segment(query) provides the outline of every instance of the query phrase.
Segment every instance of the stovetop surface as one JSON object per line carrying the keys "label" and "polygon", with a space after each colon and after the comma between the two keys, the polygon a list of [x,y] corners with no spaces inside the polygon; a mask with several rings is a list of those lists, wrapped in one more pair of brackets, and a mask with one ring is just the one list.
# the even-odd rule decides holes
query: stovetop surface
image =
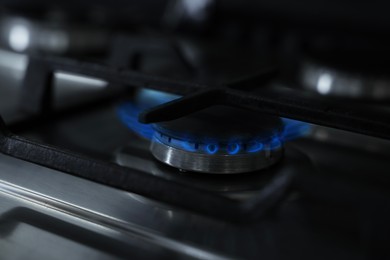
{"label": "stovetop surface", "polygon": [[[67,8],[75,3],[63,4],[64,14],[35,9],[23,1],[18,1],[27,8],[1,13],[2,34],[16,24],[16,32],[30,32],[32,44],[25,54],[10,52],[16,47],[0,38],[0,258],[15,259],[156,259],[385,259],[390,257],[387,246],[389,240],[390,196],[389,190],[390,142],[386,89],[381,86],[373,93],[369,87],[376,82],[367,72],[367,60],[377,62],[375,54],[383,52],[379,64],[388,64],[387,45],[382,37],[388,23],[374,31],[380,20],[364,13],[343,27],[335,26],[351,12],[337,12],[334,2],[324,13],[328,25],[318,16],[309,16],[311,8],[294,8],[288,17],[275,23],[273,18],[256,19],[262,6],[279,15],[289,4],[253,3],[241,7],[229,1],[216,6],[216,18],[209,24],[193,20],[190,13],[178,18],[177,24],[166,24],[164,18],[158,30],[155,24],[162,14],[174,17],[176,8],[188,8],[186,1],[174,1],[184,6],[149,10],[149,6],[140,4],[135,10],[141,12],[133,16],[127,13],[130,9],[108,8],[106,13],[87,13],[70,15]],[[240,174],[211,174],[187,171],[166,165],[154,158],[150,150],[151,140],[140,136],[126,125],[119,112],[123,104],[136,105],[150,91],[167,91],[179,99],[156,109],[151,107],[138,118],[144,123],[159,123],[177,119],[216,105],[224,105],[248,111],[295,119],[310,123],[309,131],[285,143],[280,161],[262,170]],[[35,41],[41,32],[48,37],[54,32],[69,36],[69,50],[58,53],[49,48],[50,43]],[[355,89],[347,89],[339,82],[357,75]],[[371,21],[361,36],[355,25],[367,20]],[[140,16],[144,12],[160,15],[146,21]],[[53,28],[44,14],[60,20]],[[343,53],[352,42],[354,51],[341,55],[330,55]],[[368,43],[361,42],[367,35],[376,37]],[[355,56],[362,50],[368,51],[367,57]],[[91,37],[100,33],[111,36],[112,38]],[[107,27],[96,29],[101,21],[106,21]],[[143,111],[134,111],[132,121],[139,123],[136,113]],[[304,25],[295,19],[297,10]],[[68,25],[65,18],[74,19],[74,24]],[[385,76],[379,85],[389,83]],[[329,18],[335,11],[339,16]],[[158,1],[161,6],[169,1]],[[320,13],[320,4],[315,11]]]}
{"label": "stovetop surface", "polygon": [[[1,164],[2,228],[1,252],[16,258],[24,257],[61,259],[70,257],[76,259],[91,257],[98,259],[119,258],[131,255],[141,258],[165,257],[170,258],[251,258],[261,255],[268,259],[330,258],[343,259],[347,258],[364,259],[370,254],[362,246],[367,236],[361,228],[364,223],[352,209],[311,198],[299,192],[293,193],[267,216],[256,222],[242,225],[203,216],[129,192],[125,192],[60,172],[2,155]],[[272,174],[273,168],[243,176],[234,176],[229,180],[222,176],[199,176],[189,173],[182,173],[177,169],[162,165],[149,154],[149,142],[134,134],[118,120],[117,102],[85,112],[19,130],[17,134],[74,152],[116,163],[153,175],[229,195],[229,191],[241,191],[241,199],[245,200],[251,193],[262,189],[262,184],[267,182],[267,174]],[[390,182],[387,172],[389,165],[388,156],[382,152],[373,152],[363,147],[358,149],[309,136],[286,144],[286,157],[281,164],[292,154],[294,159],[310,165],[308,174],[324,177],[331,180],[352,180],[354,184],[375,189],[384,189]],[[334,187],[329,187],[329,195]],[[22,250],[13,250],[16,246]]]}

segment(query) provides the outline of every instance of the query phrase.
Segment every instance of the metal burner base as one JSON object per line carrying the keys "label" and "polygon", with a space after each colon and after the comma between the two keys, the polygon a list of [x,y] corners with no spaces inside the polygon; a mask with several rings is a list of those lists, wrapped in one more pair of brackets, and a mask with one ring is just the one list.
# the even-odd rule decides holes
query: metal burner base
{"label": "metal burner base", "polygon": [[216,154],[206,154],[187,151],[172,147],[162,143],[158,140],[154,139],[151,144],[151,152],[155,158],[164,163],[179,169],[197,172],[219,174],[233,174],[251,172],[267,168],[279,161],[283,154],[283,148],[282,146],[272,149],[265,149],[259,152],[251,154],[226,155]]}

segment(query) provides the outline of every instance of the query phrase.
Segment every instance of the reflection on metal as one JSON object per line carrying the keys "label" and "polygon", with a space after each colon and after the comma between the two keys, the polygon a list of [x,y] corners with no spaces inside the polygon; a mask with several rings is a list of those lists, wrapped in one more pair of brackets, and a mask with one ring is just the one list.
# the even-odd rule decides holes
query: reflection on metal
{"label": "reflection on metal", "polygon": [[57,72],[56,75],[57,79],[67,81],[71,81],[71,83],[76,84],[84,84],[82,85],[86,87],[97,88],[103,88],[107,86],[108,85],[106,81],[90,77],[83,76],[64,72]]}
{"label": "reflection on metal", "polygon": [[209,0],[199,0],[195,1],[191,0],[182,0],[182,6],[184,13],[185,13],[194,20],[197,21],[202,21],[207,18],[207,10],[211,5],[213,1]]}
{"label": "reflection on metal", "polygon": [[347,98],[366,99],[385,100],[390,98],[390,79],[387,75],[382,77],[376,76],[364,75],[361,73],[353,73],[330,67],[326,65],[319,64],[311,61],[306,61],[302,66],[300,74],[300,82],[303,87],[322,95],[328,95]]}
{"label": "reflection on metal", "polygon": [[[163,215],[166,221],[172,221],[171,214],[162,209],[160,213],[153,207],[133,199],[128,193],[100,185],[42,167],[25,162],[6,156],[2,156],[0,162],[0,198],[3,202],[10,200],[10,204],[5,203],[1,205],[11,205],[10,210],[25,208],[24,212],[30,212],[49,217],[54,221],[66,223],[79,227],[80,231],[96,233],[95,239],[101,238],[130,246],[136,241],[148,246],[152,250],[167,250],[174,259],[178,256],[205,259],[226,259],[224,255],[207,250],[197,246],[184,243],[179,240],[172,239],[161,231],[153,230],[154,217],[161,221]],[[7,207],[0,207],[0,219],[10,211],[4,211]],[[151,222],[147,224],[148,220],[144,218],[140,219],[139,216],[152,216]],[[180,218],[184,218],[182,211],[176,210],[175,214]],[[24,178],[33,172],[36,178]],[[57,188],[59,183],[62,183],[61,189]],[[81,255],[86,252],[77,252],[77,255]],[[55,237],[60,244],[61,238]],[[33,239],[40,240],[40,235]],[[72,192],[77,188],[80,192]],[[20,162],[15,165],[15,160]],[[3,221],[4,225],[10,224]],[[51,228],[56,223],[51,223]]]}
{"label": "reflection on metal", "polygon": [[[21,85],[21,82],[24,77],[28,61],[28,57],[26,55],[9,51],[0,50],[0,72],[3,84],[2,87],[4,92],[4,89],[8,89],[17,95],[17,89],[19,89]],[[11,103],[10,98],[11,96],[8,91],[8,101],[10,101],[6,103]]]}
{"label": "reflection on metal", "polygon": [[313,126],[310,132],[309,137],[317,140],[322,142],[335,144],[353,148],[359,150],[363,150],[376,153],[382,153],[386,154],[390,153],[390,142],[387,140],[365,135],[350,132],[332,128],[320,126]]}
{"label": "reflection on metal", "polygon": [[29,47],[30,41],[30,32],[27,26],[26,26],[22,24],[15,24],[10,28],[9,37],[9,43],[11,48],[16,51],[20,52],[24,51]]}
{"label": "reflection on metal", "polygon": [[43,49],[50,52],[60,53],[64,53],[69,49],[70,45],[70,34],[62,30],[54,29],[45,29],[40,32],[38,40],[38,45]]}
{"label": "reflection on metal", "polygon": [[207,20],[210,16],[212,8],[215,4],[214,0],[178,0],[174,1],[171,1],[167,8],[165,12],[164,19],[167,25],[171,27],[175,27],[179,25],[182,21],[190,21],[194,23],[201,23]]}
{"label": "reflection on metal", "polygon": [[331,75],[327,74],[322,74],[318,79],[317,87],[317,91],[321,94],[327,94],[331,91],[333,78],[332,77]]}
{"label": "reflection on metal", "polygon": [[68,24],[59,23],[55,25],[30,19],[21,18],[17,16],[4,16],[0,18],[0,30],[2,45],[8,47],[12,50],[18,52],[40,51],[50,53],[61,54],[71,52],[94,52],[103,50],[107,46],[109,38],[106,31],[101,28],[89,27],[85,25],[71,26]]}

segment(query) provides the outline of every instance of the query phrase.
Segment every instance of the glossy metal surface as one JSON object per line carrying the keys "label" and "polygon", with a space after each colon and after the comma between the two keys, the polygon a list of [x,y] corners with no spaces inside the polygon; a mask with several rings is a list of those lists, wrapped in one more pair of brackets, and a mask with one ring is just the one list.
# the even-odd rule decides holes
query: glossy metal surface
{"label": "glossy metal surface", "polygon": [[[180,225],[189,213],[156,208],[145,204],[134,195],[87,181],[68,175],[2,155],[0,159],[0,237],[0,252],[10,257],[36,259],[84,259],[88,257],[95,259],[112,259],[125,258],[130,255],[138,257],[143,256],[147,257],[166,256],[166,257],[220,259],[225,257],[223,252],[218,253],[198,245],[188,244],[183,240],[179,239],[168,230],[174,219]],[[79,230],[77,237],[67,233],[73,230]],[[204,220],[206,226],[212,224],[212,221]]]}
{"label": "glossy metal surface", "polygon": [[[23,259],[143,259],[147,258],[184,259],[255,259],[260,256],[266,259],[315,259],[321,249],[322,259],[343,259],[347,258],[362,259],[359,251],[355,251],[349,246],[341,246],[348,238],[340,228],[341,223],[334,228],[318,229],[318,219],[313,216],[314,212],[311,208],[318,209],[318,201],[311,202],[301,195],[296,194],[285,201],[269,216],[252,223],[240,225],[208,218],[148,199],[144,197],[87,181],[76,177],[6,156],[0,154],[0,258]],[[193,174],[188,181],[194,183],[200,188],[208,183],[207,189],[212,190],[218,189],[222,191],[255,190],[268,183],[260,177],[266,175],[267,170],[251,177],[246,174],[224,176],[220,175],[206,175]],[[178,181],[191,173],[180,173],[175,169],[151,159],[146,146],[136,140],[131,140],[133,154],[129,157],[122,156],[116,160],[133,169],[142,169],[143,173],[162,176],[163,172],[172,173],[163,177]],[[330,151],[338,161],[330,164],[325,160],[326,165],[338,167],[342,165],[348,167],[347,171],[357,175],[368,160],[358,160],[362,163],[357,165],[355,155],[351,163],[341,163],[349,153],[334,149]],[[294,156],[288,143],[284,160],[279,164],[269,169],[282,170],[279,166],[290,159],[298,165],[306,165],[307,157]],[[316,157],[318,143],[308,144],[303,149],[318,159],[329,158],[321,154]],[[368,163],[366,167],[378,166],[379,156],[372,156],[373,161]],[[326,208],[318,212],[318,217],[334,210]],[[208,178],[203,182],[196,182],[193,178],[199,179],[201,175]],[[324,233],[332,236],[332,240],[324,240]],[[225,182],[221,184],[218,177],[222,177]],[[227,178],[237,177],[228,182]],[[388,168],[384,167],[386,177]],[[329,221],[326,215],[324,221]],[[289,166],[284,170],[291,170]],[[370,172],[363,170],[370,176]]]}

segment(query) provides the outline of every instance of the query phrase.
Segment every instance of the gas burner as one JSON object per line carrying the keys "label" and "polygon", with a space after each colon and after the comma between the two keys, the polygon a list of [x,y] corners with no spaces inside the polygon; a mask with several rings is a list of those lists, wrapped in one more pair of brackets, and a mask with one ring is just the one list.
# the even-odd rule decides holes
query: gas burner
{"label": "gas burner", "polygon": [[301,151],[295,149],[293,145],[286,143],[283,150],[283,160],[273,167],[261,170],[261,174],[258,172],[252,172],[240,174],[200,174],[196,172],[181,172],[179,173],[177,169],[153,159],[153,156],[149,153],[150,143],[148,140],[138,138],[131,141],[116,151],[115,156],[115,162],[120,165],[149,174],[163,178],[170,181],[217,193],[232,198],[241,199],[250,197],[256,194],[261,190],[268,185],[271,180],[279,173],[283,171],[292,171],[298,173],[306,172],[313,173],[312,165],[308,156]]}
{"label": "gas burner", "polygon": [[216,106],[173,121],[158,123],[153,126],[155,131],[151,142],[151,151],[155,158],[164,163],[177,168],[194,172],[228,174],[250,172],[266,168],[279,161],[283,153],[283,121],[277,117],[272,117],[257,113],[235,108]]}
{"label": "gas burner", "polygon": [[300,82],[303,87],[309,90],[314,91],[322,95],[327,95],[348,98],[363,99],[382,100],[386,100],[390,98],[390,78],[383,76],[372,76],[361,73],[347,71],[340,68],[334,68],[330,66],[311,61],[307,61],[302,66],[300,74]]}

